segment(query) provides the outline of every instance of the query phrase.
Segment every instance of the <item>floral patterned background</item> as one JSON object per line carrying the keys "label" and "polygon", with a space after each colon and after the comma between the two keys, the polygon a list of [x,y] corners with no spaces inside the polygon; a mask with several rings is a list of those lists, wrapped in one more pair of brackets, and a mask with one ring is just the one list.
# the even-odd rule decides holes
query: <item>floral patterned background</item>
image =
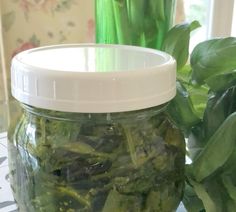
{"label": "floral patterned background", "polygon": [[43,45],[63,43],[94,42],[94,23],[93,0],[1,0],[2,17],[3,39],[4,53],[7,63],[5,64],[9,64],[11,57],[23,50]]}

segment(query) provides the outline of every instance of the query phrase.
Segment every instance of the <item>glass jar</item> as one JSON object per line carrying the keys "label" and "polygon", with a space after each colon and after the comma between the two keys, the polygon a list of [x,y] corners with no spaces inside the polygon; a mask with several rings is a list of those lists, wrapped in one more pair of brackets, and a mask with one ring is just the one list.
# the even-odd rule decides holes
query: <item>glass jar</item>
{"label": "glass jar", "polygon": [[173,24],[173,19],[175,11],[176,0],[96,0],[95,6],[96,10],[96,39],[97,43],[101,43],[124,44],[131,45],[148,47],[157,49],[161,49],[162,44],[165,36],[167,32]]}
{"label": "glass jar", "polygon": [[121,212],[154,211],[170,212],[177,208],[182,197],[184,184],[185,145],[183,135],[169,120],[165,112],[166,107],[175,94],[175,62],[172,57],[162,52],[138,47],[110,45],[62,45],[34,49],[23,52],[16,56],[12,62],[12,94],[21,104],[24,112],[17,125],[12,127],[9,136],[9,161],[11,185],[20,211],[25,212],[65,212],[100,212],[117,211]]}

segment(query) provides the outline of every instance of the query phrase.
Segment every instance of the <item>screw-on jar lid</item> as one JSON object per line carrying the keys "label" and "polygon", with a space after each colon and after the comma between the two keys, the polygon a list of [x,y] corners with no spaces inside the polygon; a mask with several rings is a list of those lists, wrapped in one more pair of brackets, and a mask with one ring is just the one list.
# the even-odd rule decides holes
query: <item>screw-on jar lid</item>
{"label": "screw-on jar lid", "polygon": [[62,45],[37,48],[25,51],[15,56],[12,61],[11,72],[11,80],[12,95],[21,102],[35,107],[59,111],[89,113],[122,112],[143,109],[159,105],[167,102],[175,96],[176,90],[176,64],[174,59],[169,55],[160,51],[139,47],[119,45],[104,45],[89,44],[85,45]]}

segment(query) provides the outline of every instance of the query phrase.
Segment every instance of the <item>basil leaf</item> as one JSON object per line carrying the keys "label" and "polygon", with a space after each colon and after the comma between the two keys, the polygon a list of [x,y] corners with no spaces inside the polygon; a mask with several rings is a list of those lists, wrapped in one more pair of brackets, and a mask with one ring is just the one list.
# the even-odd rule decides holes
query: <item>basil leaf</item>
{"label": "basil leaf", "polygon": [[223,175],[222,178],[223,185],[224,185],[230,197],[235,201],[236,201],[236,188],[232,181],[233,180],[229,177],[231,176]]}
{"label": "basil leaf", "polygon": [[187,211],[196,212],[203,211],[204,209],[204,207],[201,200],[198,197],[193,189],[193,187],[192,187],[186,183],[185,188],[183,200],[184,205],[187,210]]}
{"label": "basil leaf", "polygon": [[192,128],[189,134],[188,139],[187,145],[188,149],[188,156],[192,159],[190,160],[194,161],[196,157],[200,154],[204,147],[206,143],[205,138],[204,131],[202,127],[202,120],[201,122],[193,127]]}
{"label": "basil leaf", "polygon": [[212,93],[209,95],[208,100],[203,119],[203,125],[204,135],[206,140],[211,137],[214,133],[220,126],[230,114],[236,111],[236,87],[232,87],[223,92]]}
{"label": "basil leaf", "polygon": [[235,112],[228,117],[220,127],[208,141],[208,142],[203,150],[198,156],[194,162],[193,160],[192,166],[194,178],[199,182],[203,180],[207,177],[211,175],[225,164],[225,163],[229,158],[233,152],[235,147],[236,135],[236,112]]}
{"label": "basil leaf", "polygon": [[198,183],[192,180],[190,180],[190,182],[193,186],[194,189],[196,193],[199,198],[200,199],[201,199],[205,208],[207,212],[215,212],[219,211],[219,210],[216,205],[215,203],[210,196],[205,188],[203,184]]}
{"label": "basil leaf", "polygon": [[232,71],[234,72],[229,73],[221,74],[213,76],[207,79],[206,78],[206,82],[212,91],[216,92],[220,91],[225,90],[235,85],[236,85],[236,70]]}
{"label": "basil leaf", "polygon": [[189,48],[190,32],[201,26],[200,25],[199,22],[195,21],[190,24],[182,24],[174,26],[167,34],[164,41],[162,46],[162,50],[170,54],[176,59],[177,63],[177,69],[180,70],[186,63],[188,59],[189,55]]}
{"label": "basil leaf", "polygon": [[176,96],[170,103],[167,108],[167,111],[170,117],[176,124],[176,125],[182,129],[187,132],[191,127],[200,122],[200,120],[196,114],[195,113],[189,94],[185,87],[179,82],[177,80],[177,85],[176,83],[177,88],[177,92]]}
{"label": "basil leaf", "polygon": [[[219,175],[215,175],[212,177],[207,178],[204,182],[197,182],[194,180],[192,175],[193,169],[190,165],[186,165],[186,172],[188,189],[187,192],[185,191],[183,202],[188,211],[195,212],[212,211],[217,212],[226,211],[230,211],[232,210],[227,210],[228,206],[228,203],[230,198],[226,190],[221,181],[221,177]],[[187,198],[188,202],[185,198],[187,193],[188,194]]]}
{"label": "basil leaf", "polygon": [[217,74],[224,73],[228,73],[236,68],[236,38],[232,37],[222,38],[209,40],[201,43],[196,46],[193,51],[191,55],[191,59],[190,61],[192,69],[192,80],[199,84],[203,84],[208,78]]}

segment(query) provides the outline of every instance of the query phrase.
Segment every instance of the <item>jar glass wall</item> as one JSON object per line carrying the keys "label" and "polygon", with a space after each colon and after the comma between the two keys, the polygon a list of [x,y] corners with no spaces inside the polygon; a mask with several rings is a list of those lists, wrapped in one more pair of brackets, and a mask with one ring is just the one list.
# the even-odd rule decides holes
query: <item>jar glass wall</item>
{"label": "jar glass wall", "polygon": [[184,182],[185,145],[183,137],[179,130],[172,125],[165,114],[166,104],[147,109],[129,112],[115,113],[102,113],[98,114],[57,112],[23,105],[24,113],[19,123],[9,136],[9,155],[11,183],[20,211],[48,211],[52,212],[65,211],[91,211],[96,212],[125,211],[155,211],[170,212],[177,208],[182,197]]}
{"label": "jar glass wall", "polygon": [[102,45],[64,45],[43,47],[25,51],[15,56],[12,61],[11,78],[12,94],[21,104],[24,112],[22,117],[9,134],[9,144],[10,178],[15,197],[21,212],[109,212],[113,211],[126,212],[139,212],[156,211],[169,212],[175,210],[181,201],[184,185],[185,143],[181,132],[172,125],[165,111],[167,106],[176,93],[176,61],[169,55],[160,51],[139,47],[119,45]]}

